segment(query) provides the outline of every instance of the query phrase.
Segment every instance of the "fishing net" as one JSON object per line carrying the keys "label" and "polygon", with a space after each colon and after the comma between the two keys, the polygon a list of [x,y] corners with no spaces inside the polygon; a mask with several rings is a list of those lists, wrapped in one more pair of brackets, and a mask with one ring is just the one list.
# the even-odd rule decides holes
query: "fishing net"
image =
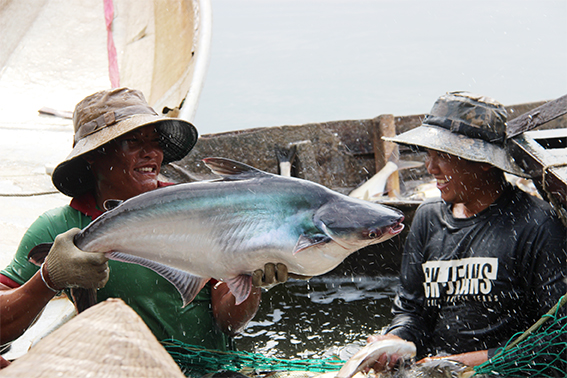
{"label": "fishing net", "polygon": [[509,377],[567,377],[567,318],[564,309],[560,315],[560,310],[567,301],[567,293],[550,311],[524,333],[513,336],[509,342],[492,358],[483,364],[475,367],[475,373]]}
{"label": "fishing net", "polygon": [[[564,310],[560,314],[560,310],[567,301],[567,293],[549,312],[525,332],[513,336],[505,347],[501,348],[495,356],[486,362],[474,368],[474,376],[521,377],[567,377],[567,317]],[[280,359],[267,357],[261,354],[238,351],[222,351],[205,349],[197,346],[185,344],[176,340],[165,340],[162,344],[184,372],[188,376],[200,377],[208,373],[223,371],[238,371],[248,375],[252,375],[262,371],[267,372],[279,371],[288,372],[294,371],[323,373],[331,371],[338,371],[346,361],[332,358],[320,359]]]}
{"label": "fishing net", "polygon": [[305,371],[321,373],[339,370],[346,361],[332,358],[320,359],[280,359],[267,357],[261,354],[238,351],[227,351],[211,350],[196,346],[185,344],[176,340],[167,340],[161,342],[169,353],[178,364],[186,375],[191,376],[201,376],[208,373],[216,372],[225,370],[234,371]]}

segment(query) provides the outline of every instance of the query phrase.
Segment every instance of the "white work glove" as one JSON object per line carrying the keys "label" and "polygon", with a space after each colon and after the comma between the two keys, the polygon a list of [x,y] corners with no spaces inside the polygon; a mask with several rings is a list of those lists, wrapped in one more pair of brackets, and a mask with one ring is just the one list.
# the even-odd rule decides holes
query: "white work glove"
{"label": "white work glove", "polygon": [[73,240],[75,235],[81,231],[77,228],[73,228],[68,231],[57,236],[42,266],[42,276],[47,286],[53,290],[61,290],[65,288],[75,288],[94,289],[104,287],[109,278],[108,259],[104,253],[83,252],[75,246]]}
{"label": "white work glove", "polygon": [[276,264],[268,263],[264,265],[264,270],[260,269],[254,270],[252,277],[252,282],[254,286],[263,288],[268,289],[278,284],[287,282],[288,278],[293,278],[298,279],[307,280],[311,278],[311,276],[305,276],[297,275],[292,273],[288,273],[288,269],[286,265],[281,263]]}

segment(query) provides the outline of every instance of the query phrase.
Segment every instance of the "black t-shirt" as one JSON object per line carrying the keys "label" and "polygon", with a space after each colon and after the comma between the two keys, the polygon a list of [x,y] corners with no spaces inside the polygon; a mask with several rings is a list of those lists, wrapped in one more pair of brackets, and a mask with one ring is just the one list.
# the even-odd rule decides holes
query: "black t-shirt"
{"label": "black t-shirt", "polygon": [[420,357],[430,354],[454,354],[477,350],[489,349],[489,357],[494,354],[495,348],[502,347],[515,333],[525,331],[553,306],[566,292],[567,231],[546,202],[529,195],[514,187],[508,187],[501,197],[486,210],[470,218],[460,219],[453,217],[450,204],[437,200],[422,204],[416,212],[404,250],[400,277],[401,283],[393,308],[394,318],[387,331],[415,343]]}

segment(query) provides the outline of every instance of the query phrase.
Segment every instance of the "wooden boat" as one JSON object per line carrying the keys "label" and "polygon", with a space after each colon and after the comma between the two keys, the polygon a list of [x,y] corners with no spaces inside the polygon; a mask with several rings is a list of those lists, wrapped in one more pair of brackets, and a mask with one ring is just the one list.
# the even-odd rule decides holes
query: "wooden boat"
{"label": "wooden boat", "polygon": [[[402,166],[404,161],[423,162],[424,156],[405,147],[398,148],[395,144],[382,141],[381,136],[393,136],[420,125],[424,114],[406,116],[381,115],[372,119],[337,121],[305,125],[258,128],[215,134],[202,135],[191,153],[181,161],[167,166],[163,171],[164,176],[173,181],[186,182],[214,177],[200,160],[209,156],[220,156],[237,160],[271,173],[279,173],[281,151],[293,149],[296,155],[290,170],[293,176],[316,182],[347,195],[383,168],[388,161],[396,160]],[[565,165],[567,161],[566,136],[567,116],[563,115],[567,109],[564,96],[558,104],[544,101],[507,106],[511,125],[520,128],[519,124],[530,115],[540,114],[542,108],[555,104],[555,110],[549,111],[549,116],[529,125],[524,121],[524,130],[538,126],[538,131],[517,134],[509,144],[513,146],[516,157],[533,176],[536,186],[545,191],[540,180],[542,169],[546,172],[547,188],[553,188],[553,198],[557,198],[565,206],[565,196],[567,172]],[[384,243],[368,247],[352,255],[329,275],[378,275],[397,274],[401,258],[402,248],[415,210],[424,198],[415,195],[411,197],[412,190],[429,180],[425,168],[414,164],[412,168],[402,170],[391,176],[388,183],[390,196],[379,197],[377,201],[401,209],[406,215],[406,228],[400,236]],[[519,151],[517,145],[529,147],[530,153]],[[546,133],[540,138],[533,133]],[[545,139],[545,143],[533,142]],[[553,163],[553,167],[542,167]]]}

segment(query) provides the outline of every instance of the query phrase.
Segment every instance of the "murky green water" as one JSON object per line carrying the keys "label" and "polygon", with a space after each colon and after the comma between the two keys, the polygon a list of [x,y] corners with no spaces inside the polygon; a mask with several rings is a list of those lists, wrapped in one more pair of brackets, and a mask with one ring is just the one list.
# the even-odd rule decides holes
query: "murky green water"
{"label": "murky green water", "polygon": [[336,355],[343,359],[347,359],[366,342],[367,336],[378,332],[391,321],[390,308],[398,281],[397,277],[315,277],[308,282],[292,280],[277,286],[264,293],[262,303],[258,313],[242,335],[235,339],[237,349],[279,358],[318,358]]}

